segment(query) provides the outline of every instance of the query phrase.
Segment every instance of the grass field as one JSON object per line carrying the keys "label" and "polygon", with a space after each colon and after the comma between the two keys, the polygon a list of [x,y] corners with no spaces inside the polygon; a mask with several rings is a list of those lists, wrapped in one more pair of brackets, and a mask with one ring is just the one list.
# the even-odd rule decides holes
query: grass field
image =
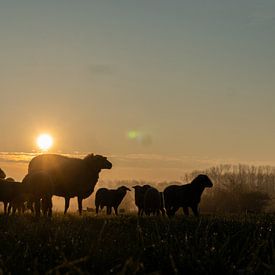
{"label": "grass field", "polygon": [[9,217],[0,216],[0,267],[3,273],[21,274],[26,273],[41,273],[58,274],[62,273],[77,274],[142,274],[146,273],[165,274],[213,274],[214,270],[218,274],[275,274],[275,264],[274,242],[275,236],[274,215],[204,216],[200,218],[178,216],[171,220],[161,217],[149,217],[139,218],[134,215],[127,215],[118,217],[94,216],[85,215],[81,217],[74,215],[65,216],[56,213],[51,220],[43,218],[36,222],[30,215]]}

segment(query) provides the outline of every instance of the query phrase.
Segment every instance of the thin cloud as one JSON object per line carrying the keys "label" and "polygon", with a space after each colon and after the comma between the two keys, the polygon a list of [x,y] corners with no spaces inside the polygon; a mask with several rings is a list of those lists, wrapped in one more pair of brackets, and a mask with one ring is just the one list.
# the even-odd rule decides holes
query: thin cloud
{"label": "thin cloud", "polygon": [[[275,163],[271,161],[252,161],[232,159],[228,159],[204,157],[204,158],[196,156],[179,156],[155,154],[130,154],[120,155],[117,154],[113,155],[108,155],[108,157],[113,163],[115,168],[149,169],[179,169],[183,171],[183,172],[201,169],[205,169],[214,166],[222,164],[235,164],[244,163],[250,165],[267,165],[274,166]],[[18,152],[0,152],[0,162],[5,163],[29,163],[32,158],[39,154],[38,153]],[[75,152],[71,153],[61,154],[66,156],[73,157],[82,158],[88,154]]]}

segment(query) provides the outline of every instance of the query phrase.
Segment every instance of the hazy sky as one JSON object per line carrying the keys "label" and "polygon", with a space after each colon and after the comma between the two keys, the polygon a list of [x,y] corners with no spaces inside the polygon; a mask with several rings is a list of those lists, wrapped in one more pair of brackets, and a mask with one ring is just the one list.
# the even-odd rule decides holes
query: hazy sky
{"label": "hazy sky", "polygon": [[[119,178],[119,171],[124,171],[122,176],[130,178],[170,177],[174,173],[177,178],[183,169],[196,169],[201,162],[206,166],[220,160],[224,162],[238,161],[243,162],[254,161],[275,164],[275,0],[193,1],[176,0],[102,1],[66,0],[28,1],[0,0],[0,32],[1,38],[0,65],[0,84],[1,98],[0,121],[1,128],[0,152],[31,152],[36,149],[35,138],[40,132],[50,132],[55,138],[54,152],[69,153],[78,152],[82,153],[91,152],[113,156],[114,161],[121,170],[108,171],[108,176]],[[11,173],[18,169],[18,163],[6,158],[3,153],[0,157],[0,165]]]}

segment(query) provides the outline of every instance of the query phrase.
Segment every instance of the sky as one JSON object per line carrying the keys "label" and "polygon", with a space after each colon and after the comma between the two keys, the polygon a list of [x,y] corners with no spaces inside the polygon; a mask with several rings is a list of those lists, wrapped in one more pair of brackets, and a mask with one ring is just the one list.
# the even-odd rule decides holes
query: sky
{"label": "sky", "polygon": [[221,163],[251,163],[275,165],[275,57],[275,0],[265,0],[205,0],[187,1],[183,0],[95,1],[56,0],[38,1],[0,0],[0,34],[1,38],[0,65],[0,91],[1,97],[0,120],[1,129],[0,142],[0,165],[9,175],[19,179],[26,175],[28,161],[39,151],[34,140],[40,133],[49,132],[55,140],[51,153],[72,154],[80,157],[91,152],[108,156],[114,163],[113,169],[102,173],[103,178],[114,179],[152,179],[159,180],[180,179],[186,170],[201,169]]}

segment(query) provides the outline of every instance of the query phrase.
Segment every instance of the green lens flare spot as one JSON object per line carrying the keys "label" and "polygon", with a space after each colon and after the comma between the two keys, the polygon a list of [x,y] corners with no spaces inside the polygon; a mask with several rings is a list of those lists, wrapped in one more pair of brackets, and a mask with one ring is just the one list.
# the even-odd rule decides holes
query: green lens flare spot
{"label": "green lens flare spot", "polygon": [[128,138],[131,139],[136,139],[138,135],[139,134],[135,131],[129,131],[128,134]]}

